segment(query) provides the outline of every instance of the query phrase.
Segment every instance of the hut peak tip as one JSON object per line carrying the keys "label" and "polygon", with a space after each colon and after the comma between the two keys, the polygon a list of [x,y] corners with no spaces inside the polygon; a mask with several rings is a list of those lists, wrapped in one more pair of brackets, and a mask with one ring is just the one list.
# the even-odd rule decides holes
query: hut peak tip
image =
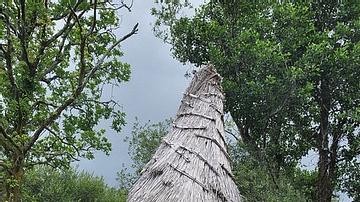
{"label": "hut peak tip", "polygon": [[204,71],[217,73],[216,69],[214,65],[210,63],[202,65],[200,69],[199,68],[199,72]]}
{"label": "hut peak tip", "polygon": [[214,65],[211,63],[206,64],[202,65],[202,68],[214,69]]}

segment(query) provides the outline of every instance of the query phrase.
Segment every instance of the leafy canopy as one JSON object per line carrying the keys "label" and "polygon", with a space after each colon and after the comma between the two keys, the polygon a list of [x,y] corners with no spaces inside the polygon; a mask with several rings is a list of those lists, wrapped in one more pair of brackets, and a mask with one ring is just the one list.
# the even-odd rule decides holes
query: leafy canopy
{"label": "leafy canopy", "polygon": [[[270,175],[267,174],[266,166],[256,159],[252,153],[249,153],[246,145],[240,141],[236,143],[229,141],[228,143],[229,153],[232,159],[234,179],[243,197],[248,201],[300,201],[315,200],[314,194],[316,194],[313,187],[316,187],[316,172],[303,171],[299,169],[294,170],[297,177],[293,179],[285,175],[281,176],[278,184],[278,188],[273,184]],[[155,124],[148,122],[142,125],[137,120],[133,126],[132,135],[124,140],[129,143],[128,152],[133,161],[132,167],[136,169],[134,173],[129,173],[126,169],[122,169],[118,174],[117,180],[122,188],[126,189],[130,189],[135,182],[139,177],[142,169],[151,159],[157,148],[161,143],[162,138],[167,134],[171,127],[172,122],[171,118]],[[233,135],[237,135],[236,130],[232,130],[233,123],[229,121],[226,127],[228,131],[233,131]]]}
{"label": "leafy canopy", "polygon": [[35,201],[50,202],[57,202],[61,201],[74,202],[78,201],[97,202],[126,202],[126,190],[119,190],[113,187],[109,187],[104,181],[102,177],[95,176],[91,173],[80,171],[76,168],[72,168],[65,170],[60,170],[45,166],[37,166],[25,174],[23,187],[22,185],[24,198],[26,201],[37,202]]}
{"label": "leafy canopy", "polygon": [[181,8],[190,7],[188,2],[171,1],[162,4],[151,12],[158,18],[154,27],[155,34],[172,45],[172,51],[175,58],[184,63],[188,62],[198,66],[208,62],[212,62],[224,79],[223,86],[227,102],[226,109],[232,116],[237,126],[241,138],[258,157],[264,153],[268,162],[275,162],[275,165],[265,163],[275,179],[280,176],[282,171],[292,171],[300,159],[311,149],[316,149],[319,153],[318,197],[330,202],[332,193],[337,186],[347,191],[349,195],[358,198],[358,184],[353,182],[348,176],[356,177],[359,164],[359,122],[360,84],[358,79],[360,72],[359,67],[359,22],[360,6],[354,2],[333,3],[313,2],[281,3],[277,2],[264,2],[260,4],[244,1],[209,1],[197,8],[193,16],[181,15]]}
{"label": "leafy canopy", "polygon": [[121,83],[129,80],[131,71],[129,64],[121,63],[120,58],[123,54],[120,50],[120,43],[137,32],[137,25],[128,33],[121,38],[117,37],[114,31],[120,27],[119,10],[131,8],[122,1],[118,4],[106,1],[82,1],[78,0],[40,1],[14,1],[6,0],[0,6],[0,145],[4,150],[5,159],[0,162],[0,166],[5,167],[7,177],[15,186],[6,185],[5,192],[11,193],[13,188],[18,186],[21,181],[24,169],[39,164],[46,164],[56,167],[68,167],[70,162],[82,157],[90,159],[94,158],[94,151],[99,150],[108,154],[111,149],[111,144],[104,135],[106,129],[95,129],[101,119],[112,119],[111,128],[119,132],[125,123],[124,116],[120,106],[112,96],[112,92],[105,92],[104,87]]}

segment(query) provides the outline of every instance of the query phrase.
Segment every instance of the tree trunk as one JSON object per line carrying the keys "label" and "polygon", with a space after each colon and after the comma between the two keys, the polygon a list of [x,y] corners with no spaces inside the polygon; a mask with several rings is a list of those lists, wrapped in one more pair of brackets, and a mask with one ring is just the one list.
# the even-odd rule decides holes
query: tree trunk
{"label": "tree trunk", "polygon": [[4,180],[4,183],[2,193],[1,201],[6,202],[16,202],[21,201],[21,183],[24,175],[23,164],[23,155],[18,155],[20,156],[14,155],[18,157],[13,159],[11,167],[7,168],[6,171],[6,176]]}
{"label": "tree trunk", "polygon": [[330,166],[332,160],[330,155],[331,153],[329,146],[329,113],[331,105],[330,100],[330,91],[328,82],[327,77],[323,75],[321,86],[320,100],[319,105],[321,106],[320,121],[320,132],[318,138],[318,149],[319,153],[318,172],[318,202],[331,202],[332,194],[334,190],[334,187],[332,183],[334,170],[334,166]]}
{"label": "tree trunk", "polygon": [[319,150],[319,157],[318,184],[318,202],[331,202],[332,195],[333,191],[333,186],[331,182],[330,170],[329,163],[330,160],[329,155],[329,151],[324,149],[320,149],[322,150]]}

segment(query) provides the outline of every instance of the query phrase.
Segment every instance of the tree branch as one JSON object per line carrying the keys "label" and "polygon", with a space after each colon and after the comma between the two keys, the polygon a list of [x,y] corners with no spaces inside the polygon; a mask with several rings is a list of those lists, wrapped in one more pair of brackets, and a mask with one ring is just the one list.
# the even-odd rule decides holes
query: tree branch
{"label": "tree branch", "polygon": [[71,153],[67,152],[59,152],[61,153],[57,153],[49,154],[49,155],[45,160],[41,160],[30,163],[25,164],[24,167],[28,167],[26,168],[32,167],[36,165],[48,165],[52,166],[51,163],[52,162],[58,157],[62,156],[66,156],[67,155],[71,157],[74,161],[80,161],[80,160],[74,157]]}
{"label": "tree branch", "polygon": [[43,73],[46,75],[47,74],[53,71],[56,67],[61,61],[60,59],[59,59],[64,48],[67,37],[71,30],[74,26],[76,22],[70,23],[72,18],[74,14],[74,12],[70,12],[64,27],[56,34],[52,37],[45,43],[44,42],[44,46],[47,46],[53,42],[61,36],[62,36],[62,39],[60,44],[58,47],[58,51],[55,57],[55,59],[54,61],[49,68],[45,69]]}
{"label": "tree branch", "polygon": [[[47,127],[45,129],[55,136],[62,144],[67,145],[75,149],[76,152],[79,157],[80,155],[79,149],[75,146],[73,145],[75,144],[71,144],[65,141],[64,140],[64,139],[59,136],[56,132]],[[77,160],[79,159],[77,159],[73,157],[72,157],[73,159]],[[52,146],[49,147],[52,148]],[[55,140],[54,143],[55,145]]]}
{"label": "tree branch", "polygon": [[86,78],[85,77],[84,84],[86,85],[90,79],[98,70],[103,63],[105,59],[115,47],[119,45],[120,43],[133,35],[137,33],[138,29],[137,30],[138,24],[139,23],[136,23],[131,32],[124,36],[111,46],[105,53],[97,63],[96,63],[94,67],[90,72]]}
{"label": "tree branch", "polygon": [[55,57],[55,59],[54,61],[49,68],[45,69],[43,73],[46,75],[47,74],[53,71],[55,68],[61,61],[59,58],[60,58],[62,52],[65,45],[66,38],[70,32],[75,23],[72,23],[69,27],[64,34],[62,38],[62,40],[59,46],[58,47],[58,51]]}
{"label": "tree branch", "polygon": [[[81,65],[80,70],[78,81],[78,86],[77,90],[83,91],[81,90],[84,89],[80,86],[83,86],[83,80],[85,76],[86,72],[85,71],[86,67],[85,56],[85,51],[86,39],[83,35],[83,29],[78,16],[76,14],[74,10],[70,7],[71,12],[72,12],[75,17],[76,23],[78,24],[80,31],[79,29],[80,41],[80,61]],[[77,91],[76,93],[78,93]]]}
{"label": "tree branch", "polygon": [[[3,17],[0,18],[1,20],[5,20],[6,24],[6,26],[8,29],[13,31],[16,36],[18,36],[19,35],[18,30],[15,25],[10,22],[10,20],[9,16],[5,11],[4,13],[5,8],[1,8],[3,9],[0,9],[0,13]],[[12,12],[14,11],[9,11]]]}
{"label": "tree branch", "polygon": [[238,140],[239,142],[239,138],[232,132],[228,130],[225,130],[225,132],[229,134],[235,138],[237,142]]}
{"label": "tree branch", "polygon": [[36,100],[36,101],[32,106],[31,104],[30,111],[33,112],[34,112],[37,107],[41,105],[45,105],[48,109],[49,111],[49,106],[53,107],[55,109],[59,106],[54,105],[56,104],[45,102],[47,101],[40,100]]}
{"label": "tree branch", "polygon": [[[58,52],[55,57],[55,60],[49,68],[45,69],[43,73],[46,75],[47,74],[51,72],[61,61],[59,58],[65,44],[66,38],[75,24],[75,22],[73,23],[71,23],[71,21],[74,15],[76,16],[76,14],[74,11],[80,4],[83,1],[78,1],[76,5],[72,8],[70,7],[71,13],[70,11],[69,15],[66,20],[64,27],[61,29],[54,35],[45,42],[42,45],[42,46],[39,51],[40,52],[42,48],[44,49],[59,38],[59,37],[63,36],[61,37],[63,38],[58,49]],[[64,18],[67,15],[63,15],[60,19]],[[84,14],[84,10],[83,13],[81,14]],[[40,54],[37,55],[41,56],[40,55]],[[38,57],[39,59],[41,58],[39,57]]]}
{"label": "tree branch", "polygon": [[[0,133],[3,135],[0,135],[0,137],[1,145],[8,151],[12,151],[14,146],[18,151],[20,151],[20,147],[14,142],[13,138],[12,138],[8,135],[6,131],[3,127],[2,123],[0,123]],[[8,141],[12,144],[11,145],[7,144],[6,141]]]}
{"label": "tree branch", "polygon": [[40,135],[49,124],[50,124],[59,117],[62,112],[70,105],[72,104],[78,95],[74,95],[73,97],[67,100],[52,113],[51,114],[46,120],[45,119],[34,133],[27,144],[24,149],[24,153],[27,153],[34,144],[38,139]]}
{"label": "tree branch", "polygon": [[25,0],[20,0],[21,13],[21,17],[18,19],[21,19],[20,26],[20,33],[18,37],[21,42],[21,49],[22,53],[21,57],[22,59],[27,65],[29,69],[31,78],[32,77],[35,76],[35,70],[32,64],[30,63],[27,50],[27,41],[26,43],[27,34],[26,30],[27,26],[26,19]]}
{"label": "tree branch", "polygon": [[110,1],[109,4],[114,7],[113,10],[118,10],[122,8],[126,8],[130,13],[131,11],[131,9],[133,5],[133,0],[132,0],[130,5],[126,5],[128,4],[124,3],[124,0],[121,0],[121,5],[117,7],[116,6],[116,5],[111,3]]}
{"label": "tree branch", "polygon": [[24,153],[27,153],[38,139],[40,135],[48,125],[58,118],[63,111],[74,102],[81,93],[93,75],[97,72],[107,56],[108,56],[113,49],[123,41],[135,34],[137,33],[138,29],[137,30],[138,24],[138,22],[133,28],[131,32],[124,36],[111,46],[110,47],[96,64],[85,79],[81,84],[82,85],[78,85],[72,97],[67,100],[52,113],[51,114],[47,119],[43,121],[36,131],[33,134],[28,143],[25,147],[24,149]]}
{"label": "tree branch", "polygon": [[93,20],[92,25],[89,32],[86,34],[85,35],[84,39],[85,38],[88,38],[93,32],[95,28],[96,24],[96,14],[97,6],[97,2],[98,1],[94,0],[95,1],[93,5],[93,9],[94,11],[93,16]]}
{"label": "tree branch", "polygon": [[2,161],[0,161],[0,167],[2,167],[6,169],[9,167]]}
{"label": "tree branch", "polygon": [[9,79],[13,92],[14,95],[13,96],[17,103],[19,108],[18,111],[18,118],[16,128],[16,132],[17,130],[18,134],[21,134],[22,116],[22,108],[20,104],[20,99],[21,95],[20,90],[16,82],[15,78],[13,74],[12,62],[11,53],[13,51],[12,49],[12,45],[11,34],[9,28],[5,31],[7,31],[7,48],[6,52],[3,48],[3,52],[5,57],[7,71],[7,75]]}

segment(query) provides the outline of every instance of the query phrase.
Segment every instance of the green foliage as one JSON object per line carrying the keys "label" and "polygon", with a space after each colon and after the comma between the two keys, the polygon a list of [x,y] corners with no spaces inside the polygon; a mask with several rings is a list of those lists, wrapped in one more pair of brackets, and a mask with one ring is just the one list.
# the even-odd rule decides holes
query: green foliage
{"label": "green foliage", "polygon": [[309,201],[315,201],[317,197],[317,181],[318,173],[316,170],[312,171],[307,170],[303,170],[299,168],[295,168],[293,172],[291,173],[292,177],[292,181],[291,183],[296,190],[301,190],[305,198]]}
{"label": "green foliage", "polygon": [[167,134],[170,129],[173,119],[166,119],[165,121],[153,124],[150,124],[150,121],[143,125],[140,124],[136,117],[136,121],[133,126],[132,133],[131,131],[132,136],[124,138],[124,142],[128,142],[128,152],[130,156],[133,161],[132,168],[136,170],[134,174],[128,172],[126,168],[125,168],[118,172],[118,176],[117,179],[120,183],[120,187],[124,188],[129,189],[139,176],[142,169],[146,163],[150,161],[153,155],[160,144],[163,137]]}
{"label": "green foliage", "polygon": [[[0,193],[2,193],[3,187],[5,176],[4,169],[3,165],[0,164]],[[0,162],[3,162],[4,158],[3,148],[0,145]]]}
{"label": "green foliage", "polygon": [[[281,166],[292,165],[311,147],[308,140],[296,139],[294,130],[302,127],[305,132],[307,127],[294,125],[292,119],[286,118],[289,108],[294,109],[301,106],[301,100],[308,91],[309,86],[304,87],[297,85],[298,80],[304,77],[304,70],[294,66],[291,61],[292,54],[287,47],[285,52],[284,46],[300,47],[302,43],[292,40],[293,44],[286,43],[283,47],[279,42],[277,35],[289,36],[305,34],[287,27],[282,27],[282,31],[271,27],[273,21],[284,21],[283,16],[277,16],[280,9],[288,9],[287,5],[272,9],[267,5],[233,3],[233,5],[212,2],[200,7],[194,17],[183,17],[176,20],[172,19],[173,24],[170,25],[171,37],[170,42],[173,46],[173,55],[181,61],[193,63],[198,66],[209,61],[215,65],[224,79],[223,84],[227,102],[227,109],[231,114],[239,128],[240,134],[244,141],[267,150],[270,156],[287,153],[280,162]],[[311,25],[302,24],[307,15],[303,15],[306,11],[293,9],[292,11],[286,11],[296,18],[296,24],[302,25],[304,30],[311,29]],[[273,143],[283,145],[280,147],[272,147]],[[293,144],[299,145],[296,147],[289,148]],[[281,39],[283,43],[286,39]],[[269,140],[264,143],[264,139]]]}
{"label": "green foliage", "polygon": [[359,160],[354,160],[350,161],[347,161],[341,164],[340,167],[339,171],[342,175],[338,182],[339,183],[341,188],[340,190],[344,192],[348,193],[349,197],[352,197],[353,201],[359,201],[360,199],[360,191],[359,193],[360,187],[360,165]]}
{"label": "green foliage", "polygon": [[[341,186],[350,194],[360,192],[355,183],[346,177],[352,174],[350,168],[359,169],[359,126],[360,83],[357,79],[360,75],[359,65],[360,23],[360,6],[352,2],[337,3],[309,2],[286,3],[272,2],[263,2],[259,4],[241,1],[210,1],[197,8],[193,16],[179,16],[172,10],[160,9],[153,13],[161,24],[155,24],[155,31],[165,25],[165,29],[157,32],[165,41],[171,44],[174,57],[182,62],[189,62],[197,66],[210,62],[215,66],[223,78],[223,87],[227,101],[226,108],[234,120],[244,143],[250,145],[249,149],[253,150],[259,159],[263,154],[276,165],[266,163],[267,171],[280,178],[280,170],[293,171],[298,162],[311,149],[315,148],[319,153],[318,197],[329,201],[335,188]],[[352,185],[336,184],[342,176]]]}
{"label": "green foliage", "polygon": [[135,168],[139,173],[142,167],[149,161],[150,161],[157,148],[160,144],[163,137],[169,132],[173,119],[166,119],[165,121],[154,124],[150,124],[150,121],[144,125],[140,125],[137,118],[135,124],[134,122],[133,128],[131,133],[133,137],[125,137],[124,141],[129,143],[129,154],[136,165],[132,167]]}
{"label": "green foliage", "polygon": [[[95,129],[100,120],[109,119],[113,121],[111,128],[119,132],[125,123],[124,114],[119,104],[111,97],[104,96],[104,86],[115,85],[129,80],[131,71],[128,64],[122,63],[119,59],[123,54],[120,50],[120,43],[137,32],[137,25],[125,37],[117,38],[113,33],[119,26],[120,22],[118,15],[120,9],[128,6],[122,2],[117,6],[109,2],[95,1],[90,3],[79,0],[61,0],[59,1],[4,1],[0,6],[0,122],[0,147],[4,148],[5,159],[0,164],[7,172],[7,178],[21,181],[24,168],[28,168],[38,164],[46,164],[56,167],[68,167],[72,161],[82,157],[90,159],[94,158],[94,151],[99,150],[108,154],[111,149],[111,144],[104,135],[105,129]],[[6,197],[14,196],[13,200],[18,200],[19,187],[13,188],[6,184]]]}
{"label": "green foliage", "polygon": [[93,174],[75,169],[60,170],[44,166],[38,166],[27,172],[24,178],[24,182],[22,187],[23,197],[25,201],[62,202],[112,202],[117,201],[122,202],[126,202],[127,191],[110,187],[105,183],[103,178],[95,176]]}
{"label": "green foliage", "polygon": [[[233,160],[233,173],[235,177],[235,181],[241,193],[247,201],[304,201],[316,199],[316,172],[311,172],[297,169],[292,172],[282,172],[280,177],[274,182],[271,174],[267,168],[268,164],[264,162],[266,161],[264,154],[262,157],[263,161],[259,161],[254,152],[249,153],[250,149],[243,142],[233,143],[229,142],[228,146],[230,155]],[[129,144],[129,154],[133,160],[133,167],[137,171],[133,174],[124,169],[119,172],[117,179],[121,188],[129,189],[139,176],[141,170],[146,163],[150,160],[156,149],[160,145],[162,137],[166,135],[171,126],[172,119],[154,124],[147,123],[142,125],[137,121],[133,127],[132,136],[125,139]],[[230,121],[227,125],[231,125]]]}
{"label": "green foliage", "polygon": [[288,170],[281,171],[276,178],[269,168],[269,166],[275,166],[274,162],[263,154],[258,153],[244,143],[240,141],[236,143],[229,143],[228,146],[230,154],[233,160],[233,173],[235,177],[235,181],[241,193],[247,201],[290,201],[316,201],[317,172],[312,172],[295,168],[292,173]]}

